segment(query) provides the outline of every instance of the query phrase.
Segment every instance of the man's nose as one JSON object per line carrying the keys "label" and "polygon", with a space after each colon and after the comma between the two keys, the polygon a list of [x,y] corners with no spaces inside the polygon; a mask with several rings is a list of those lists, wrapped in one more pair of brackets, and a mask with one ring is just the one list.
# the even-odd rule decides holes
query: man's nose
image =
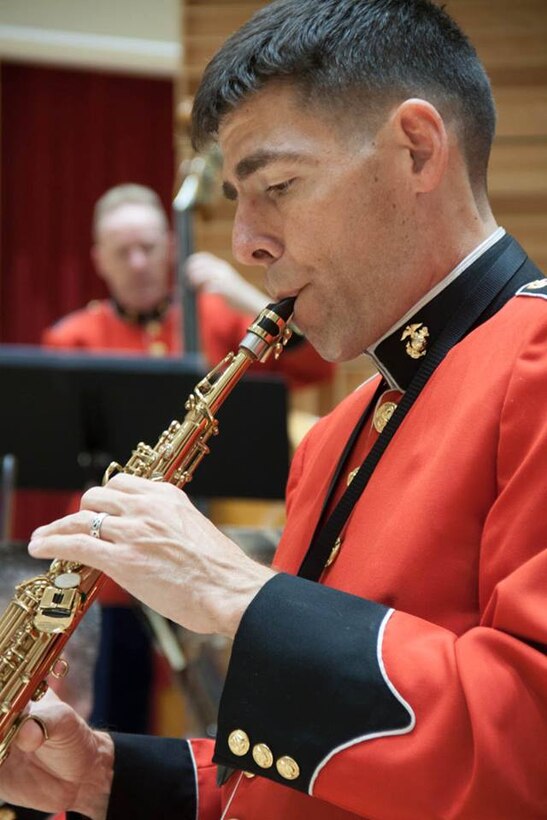
{"label": "man's nose", "polygon": [[137,247],[131,249],[128,259],[130,266],[134,269],[142,269],[147,265],[148,261],[148,256],[144,249]]}
{"label": "man's nose", "polygon": [[250,210],[243,211],[238,208],[234,221],[232,236],[232,247],[234,258],[245,265],[261,265],[267,267],[282,255],[283,247],[279,238],[270,230],[260,225]]}

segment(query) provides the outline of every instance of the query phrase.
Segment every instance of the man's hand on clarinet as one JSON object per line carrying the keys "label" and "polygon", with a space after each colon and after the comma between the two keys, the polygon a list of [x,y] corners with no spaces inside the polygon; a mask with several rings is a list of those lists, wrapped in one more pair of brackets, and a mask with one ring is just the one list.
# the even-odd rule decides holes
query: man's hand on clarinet
{"label": "man's hand on clarinet", "polygon": [[105,486],[90,489],[83,495],[80,511],[36,530],[28,548],[34,557],[70,560],[101,570],[138,599],[166,617],[195,632],[221,634],[233,638],[245,610],[258,591],[275,574],[272,570],[252,560],[193,506],[184,492],[170,484],[119,474]]}
{"label": "man's hand on clarinet", "polygon": [[39,703],[32,703],[10,748],[9,756],[0,768],[0,798],[8,803],[53,813],[68,809],[79,812],[95,820],[103,820],[106,815],[112,780],[114,751],[113,742],[108,734],[91,730],[85,722],[71,707],[59,700],[53,692],[49,691]]}

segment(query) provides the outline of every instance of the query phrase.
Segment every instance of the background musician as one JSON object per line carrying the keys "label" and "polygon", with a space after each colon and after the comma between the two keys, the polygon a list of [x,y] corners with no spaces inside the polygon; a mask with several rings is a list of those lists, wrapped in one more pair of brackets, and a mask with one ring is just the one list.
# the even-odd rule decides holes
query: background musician
{"label": "background musician", "polygon": [[[82,349],[98,352],[135,352],[157,356],[182,353],[180,333],[180,308],[173,290],[172,270],[176,251],[161,201],[155,192],[144,186],[124,183],[109,190],[96,202],[93,224],[94,243],[90,252],[97,274],[104,280],[110,292],[111,299],[91,302],[87,307],[70,314],[43,332],[42,343],[48,347]],[[207,253],[197,253],[189,258],[186,264],[190,281],[200,292],[198,307],[202,351],[207,363],[213,366],[229,351],[237,346],[251,320],[268,301],[267,297],[245,280],[227,262]],[[266,369],[284,375],[292,389],[331,379],[334,368],[318,356],[302,337],[296,334],[286,357],[266,363]]]}

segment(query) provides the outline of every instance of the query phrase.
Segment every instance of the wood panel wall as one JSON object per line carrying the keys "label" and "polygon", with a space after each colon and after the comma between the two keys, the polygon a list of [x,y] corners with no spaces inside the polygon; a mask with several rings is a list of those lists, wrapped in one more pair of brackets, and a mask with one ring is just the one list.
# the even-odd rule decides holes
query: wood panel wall
{"label": "wood panel wall", "polygon": [[492,205],[498,221],[519,239],[536,262],[547,272],[547,3],[542,0],[453,0],[447,7],[472,39],[487,69],[492,83],[498,111],[498,127],[490,168],[489,186]]}
{"label": "wood panel wall", "polygon": [[[492,157],[489,186],[492,204],[499,223],[516,236],[543,270],[547,272],[547,47],[547,1],[542,0],[447,0],[447,9],[462,26],[475,45],[491,79],[498,108],[498,131]],[[177,106],[184,95],[192,94],[207,61],[226,37],[247,19],[257,9],[267,3],[250,0],[181,0],[184,64],[177,95]],[[232,205],[218,201],[207,220],[199,220],[197,231],[197,245],[231,260],[230,241]],[[324,410],[337,401],[369,373],[365,360],[361,359],[342,366],[334,390],[328,397],[308,397],[309,404]],[[254,284],[260,284],[262,274],[257,270],[241,270]],[[184,154],[184,142],[179,133],[179,155]]]}
{"label": "wood panel wall", "polygon": [[[252,14],[267,3],[259,0],[181,0],[183,59],[181,75],[176,85],[177,126],[176,141],[178,159],[181,163],[192,154],[188,140],[187,121],[189,104],[199,84],[203,69],[229,35],[238,29]],[[219,193],[214,202],[196,221],[196,249],[213,252],[233,263],[231,251],[231,229],[234,211],[234,205],[222,199]],[[242,274],[259,287],[262,279],[261,269],[241,269]]]}

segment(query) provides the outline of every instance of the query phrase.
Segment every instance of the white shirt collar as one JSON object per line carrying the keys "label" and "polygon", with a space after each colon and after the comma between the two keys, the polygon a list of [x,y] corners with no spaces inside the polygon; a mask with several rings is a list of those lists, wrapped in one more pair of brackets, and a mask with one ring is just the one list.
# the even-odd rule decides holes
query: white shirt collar
{"label": "white shirt collar", "polygon": [[386,332],[383,336],[366,349],[366,353],[371,356],[378,366],[378,362],[375,356],[375,350],[384,340],[397,330],[399,326],[404,324],[428,303],[433,299],[464,272],[468,268],[483,254],[506,234],[504,227],[499,227],[470,253],[450,272],[430,290],[416,303],[393,325]]}

